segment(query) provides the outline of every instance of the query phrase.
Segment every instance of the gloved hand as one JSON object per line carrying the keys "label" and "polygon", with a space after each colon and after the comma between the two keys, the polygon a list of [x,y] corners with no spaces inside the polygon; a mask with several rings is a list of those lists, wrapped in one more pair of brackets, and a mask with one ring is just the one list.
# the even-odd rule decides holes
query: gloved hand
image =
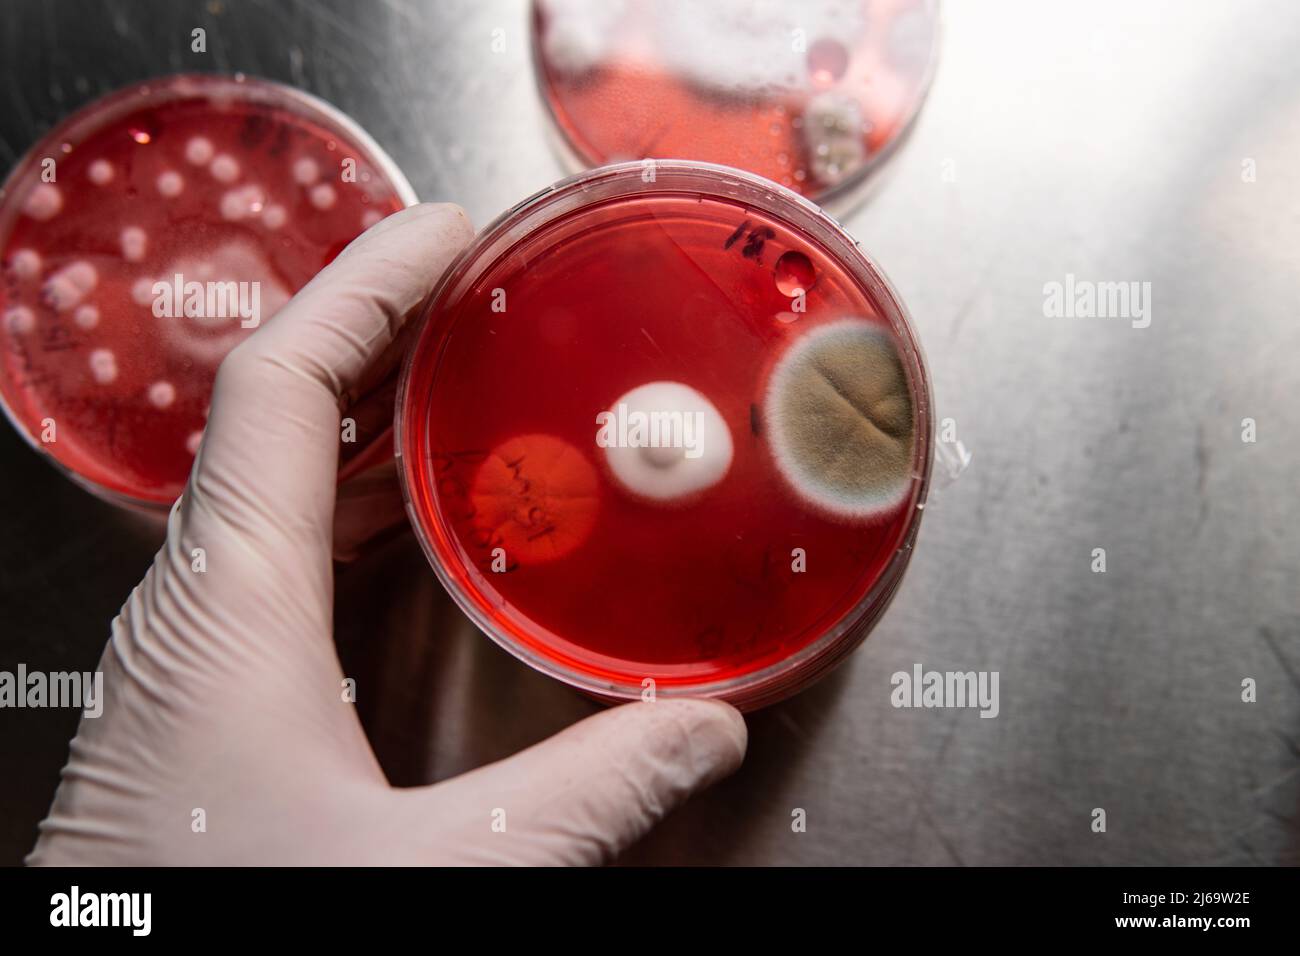
{"label": "gloved hand", "polygon": [[593,863],[609,859],[692,793],[736,769],[746,748],[746,726],[736,710],[715,701],[666,700],[615,707],[502,762],[433,786],[395,790],[384,778],[346,694],[332,639],[334,518],[341,415],[386,375],[400,352],[399,330],[472,233],[464,212],[450,205],[421,205],[391,216],[353,243],[263,328],[232,352],[219,370],[206,432],[185,493],[170,513],[166,543],[115,621],[100,666],[104,674],[103,715],[82,720],[55,801],[28,862],[42,864],[346,864]]}

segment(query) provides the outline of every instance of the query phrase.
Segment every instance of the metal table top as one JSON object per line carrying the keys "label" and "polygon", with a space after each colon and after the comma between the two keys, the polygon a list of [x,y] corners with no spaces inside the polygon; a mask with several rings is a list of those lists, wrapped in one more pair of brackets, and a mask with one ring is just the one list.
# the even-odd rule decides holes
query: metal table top
{"label": "metal table top", "polygon": [[[927,108],[876,197],[844,222],[902,291],[930,359],[939,417],[951,419],[974,459],[958,482],[933,494],[912,565],[895,602],[869,641],[824,683],[750,719],[751,751],[742,772],[680,811],[625,857],[636,863],[971,864],[1295,863],[1300,860],[1300,505],[1297,501],[1300,325],[1295,318],[1300,269],[1300,10],[1288,3],[1093,2],[1083,3],[948,2],[942,60]],[[0,164],[8,166],[54,121],[95,96],[136,79],[181,70],[248,71],[308,88],[354,116],[393,156],[423,198],[459,201],[479,225],[562,175],[534,88],[522,0],[315,2],[144,0],[129,3],[10,1],[0,33]],[[500,652],[454,609],[409,537],[346,569],[339,578],[338,646],[376,752],[395,784],[430,782],[507,755],[592,712],[596,706]],[[0,529],[0,668],[93,669],[114,613],[153,557],[153,534],[55,475],[8,427],[0,429],[0,487],[13,506]],[[76,711],[0,712],[0,863],[20,860],[55,789]],[[923,668],[1000,673],[1000,715],[987,721],[972,710],[894,709],[890,675]],[[1149,281],[1151,321],[1045,316],[1045,284]],[[190,29],[208,29],[208,53],[190,53]],[[1258,702],[1241,701],[1242,679],[1257,680]],[[1107,810],[1107,832],[1092,832],[1093,808]],[[1094,548],[1106,549],[1106,573],[1092,571]],[[1245,418],[1256,422],[1257,442],[1242,442]],[[806,810],[806,832],[791,829],[794,809]]]}

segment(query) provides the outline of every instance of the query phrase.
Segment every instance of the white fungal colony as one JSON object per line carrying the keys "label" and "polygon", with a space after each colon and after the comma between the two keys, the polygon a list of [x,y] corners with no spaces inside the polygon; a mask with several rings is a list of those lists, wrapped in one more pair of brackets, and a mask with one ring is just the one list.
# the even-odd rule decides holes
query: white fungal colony
{"label": "white fungal colony", "polygon": [[[830,40],[850,48],[866,31],[865,4],[860,0],[813,0],[797,4],[779,0],[658,0],[652,5],[630,5],[624,0],[540,0],[546,26],[542,48],[549,64],[570,75],[581,75],[611,59],[665,68],[693,84],[721,93],[751,92],[760,88],[801,89],[808,85],[807,51],[819,40]],[[648,11],[652,14],[648,26],[635,18]]]}
{"label": "white fungal colony", "polygon": [[266,203],[265,193],[260,186],[248,184],[230,190],[221,197],[219,208],[222,218],[228,221],[239,221],[256,217],[261,214]]}
{"label": "white fungal colony", "polygon": [[544,44],[545,57],[552,66],[568,74],[582,74],[598,66],[615,51],[612,35],[615,26],[628,10],[628,0],[605,0],[599,3],[588,0],[541,0],[540,6],[547,22]]}
{"label": "white fungal colony", "polygon": [[716,407],[698,391],[684,384],[667,381],[644,384],[625,394],[597,418],[597,442],[605,451],[606,459],[615,480],[636,497],[663,502],[685,498],[719,483],[727,473],[734,455],[731,433]]}

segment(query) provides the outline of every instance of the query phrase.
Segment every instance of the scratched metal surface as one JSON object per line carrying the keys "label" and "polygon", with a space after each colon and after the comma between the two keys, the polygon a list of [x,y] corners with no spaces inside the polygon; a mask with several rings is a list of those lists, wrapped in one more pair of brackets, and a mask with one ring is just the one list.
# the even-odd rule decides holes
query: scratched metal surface
{"label": "scratched metal surface", "polygon": [[[980,864],[1296,863],[1300,858],[1300,609],[1300,507],[1297,496],[1300,372],[1300,58],[1300,10],[1288,2],[1043,4],[950,2],[942,63],[924,118],[879,195],[846,223],[901,288],[929,354],[940,409],[975,455],[966,475],[933,497],[912,567],[896,601],[870,641],[830,679],[796,699],[751,718],[750,757],[740,774],[681,811],[626,857],[637,863]],[[0,33],[0,160],[6,167],[55,119],[98,94],[152,74],[183,69],[245,71],[293,82],[332,101],[359,120],[391,152],[424,199],[456,199],[481,223],[559,176],[532,86],[521,0],[334,2],[8,0]],[[370,737],[395,783],[429,782],[504,756],[592,712],[594,706],[506,657],[453,610],[409,539],[352,567],[339,578],[338,642]],[[10,504],[0,530],[0,668],[89,669],[96,662],[111,616],[152,557],[150,534],[59,478],[6,428],[0,430],[0,492]],[[51,796],[77,718],[69,712],[0,712],[0,862],[20,860]],[[889,675],[919,662],[933,670],[998,670],[1001,714],[891,708]],[[1096,281],[1151,281],[1153,323],[1044,318],[1042,286],[1069,273]],[[209,53],[189,53],[189,30],[207,28]],[[1240,702],[1242,678],[1258,680],[1258,703]],[[1107,549],[1107,574],[1089,572],[1094,547]],[[1258,421],[1256,444],[1239,440],[1244,417]],[[1089,830],[1095,807],[1107,810],[1107,833]],[[807,832],[791,832],[792,809],[807,811]],[[1242,160],[1255,160],[1256,182],[1242,182]],[[490,51],[498,27],[506,48]]]}

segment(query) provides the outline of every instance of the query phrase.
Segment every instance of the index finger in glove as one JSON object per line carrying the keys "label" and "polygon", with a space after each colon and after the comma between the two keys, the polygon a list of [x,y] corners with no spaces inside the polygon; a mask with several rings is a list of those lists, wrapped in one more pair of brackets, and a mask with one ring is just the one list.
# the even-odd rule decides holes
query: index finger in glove
{"label": "index finger in glove", "polygon": [[328,556],[336,490],[341,408],[383,373],[374,366],[397,361],[396,339],[415,308],[429,295],[449,263],[473,237],[465,212],[451,204],[424,204],[393,215],[352,243],[261,329],[230,353],[218,371],[209,421],[187,493],[189,507],[212,515],[250,535],[288,537],[297,545],[322,548]]}

